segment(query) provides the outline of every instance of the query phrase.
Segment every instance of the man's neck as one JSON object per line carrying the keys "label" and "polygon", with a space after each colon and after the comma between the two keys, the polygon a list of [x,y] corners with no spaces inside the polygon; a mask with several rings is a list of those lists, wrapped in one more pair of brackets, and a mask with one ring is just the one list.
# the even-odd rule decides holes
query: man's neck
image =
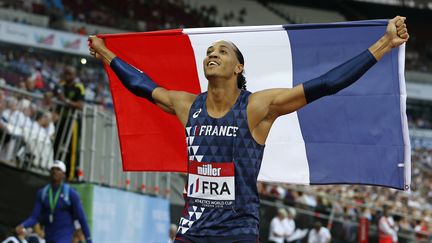
{"label": "man's neck", "polygon": [[63,181],[51,181],[51,186],[54,188],[56,188],[60,186],[62,182]]}
{"label": "man's neck", "polygon": [[73,85],[75,81],[65,81],[65,85],[68,86],[72,86]]}
{"label": "man's neck", "polygon": [[240,93],[240,89],[237,88],[237,86],[232,84],[234,82],[220,81],[210,81],[208,87],[208,94],[206,102],[207,111],[212,117],[219,118],[225,115],[232,107],[235,103]]}

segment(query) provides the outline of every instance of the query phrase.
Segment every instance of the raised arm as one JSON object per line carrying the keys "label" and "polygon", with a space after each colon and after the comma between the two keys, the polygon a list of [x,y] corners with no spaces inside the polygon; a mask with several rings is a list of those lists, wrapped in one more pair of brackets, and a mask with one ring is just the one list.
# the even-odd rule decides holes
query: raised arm
{"label": "raised arm", "polygon": [[375,43],[366,50],[355,57],[318,77],[291,88],[283,89],[271,89],[255,93],[250,97],[248,109],[249,125],[253,136],[258,143],[264,144],[273,122],[280,116],[293,112],[310,103],[324,96],[331,95],[336,93],[352,84],[357,80],[371,67],[393,48],[399,46],[407,41],[409,37],[405,23],[405,17],[398,16],[389,21],[385,34]]}
{"label": "raised arm", "polygon": [[107,65],[109,65],[114,72],[128,90],[139,97],[145,98],[154,103],[163,110],[168,113],[176,115],[185,127],[189,110],[196,96],[193,94],[181,91],[171,91],[158,86],[150,77],[140,70],[125,62],[118,57],[105,46],[103,39],[93,36],[88,37],[90,49],[89,50],[91,55],[97,59],[102,61]]}

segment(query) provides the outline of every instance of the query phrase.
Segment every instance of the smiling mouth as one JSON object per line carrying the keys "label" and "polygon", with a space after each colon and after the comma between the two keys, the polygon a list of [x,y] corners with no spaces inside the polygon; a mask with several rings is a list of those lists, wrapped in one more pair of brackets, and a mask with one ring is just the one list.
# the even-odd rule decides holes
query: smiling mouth
{"label": "smiling mouth", "polygon": [[208,62],[207,66],[210,67],[220,66],[219,65],[218,63],[214,61],[209,61],[211,62]]}

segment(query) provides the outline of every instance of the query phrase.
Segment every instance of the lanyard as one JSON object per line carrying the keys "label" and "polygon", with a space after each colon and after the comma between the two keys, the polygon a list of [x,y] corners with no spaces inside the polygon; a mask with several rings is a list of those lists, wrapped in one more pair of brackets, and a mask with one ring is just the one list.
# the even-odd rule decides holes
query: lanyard
{"label": "lanyard", "polygon": [[50,185],[49,192],[49,201],[51,212],[52,215],[54,212],[54,210],[57,204],[61,189],[62,189],[62,184],[61,184],[58,189],[56,193],[54,199],[53,196],[53,192],[52,192],[53,190],[51,186]]}

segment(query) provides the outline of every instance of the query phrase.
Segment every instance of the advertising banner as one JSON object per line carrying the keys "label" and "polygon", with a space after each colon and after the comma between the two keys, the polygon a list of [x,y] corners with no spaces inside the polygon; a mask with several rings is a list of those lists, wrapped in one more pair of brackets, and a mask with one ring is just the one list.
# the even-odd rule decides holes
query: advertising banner
{"label": "advertising banner", "polygon": [[49,29],[27,25],[4,21],[0,21],[0,41],[6,42],[14,44],[23,45],[47,49],[81,55],[89,56],[87,41],[87,36],[78,35],[76,34]]}

